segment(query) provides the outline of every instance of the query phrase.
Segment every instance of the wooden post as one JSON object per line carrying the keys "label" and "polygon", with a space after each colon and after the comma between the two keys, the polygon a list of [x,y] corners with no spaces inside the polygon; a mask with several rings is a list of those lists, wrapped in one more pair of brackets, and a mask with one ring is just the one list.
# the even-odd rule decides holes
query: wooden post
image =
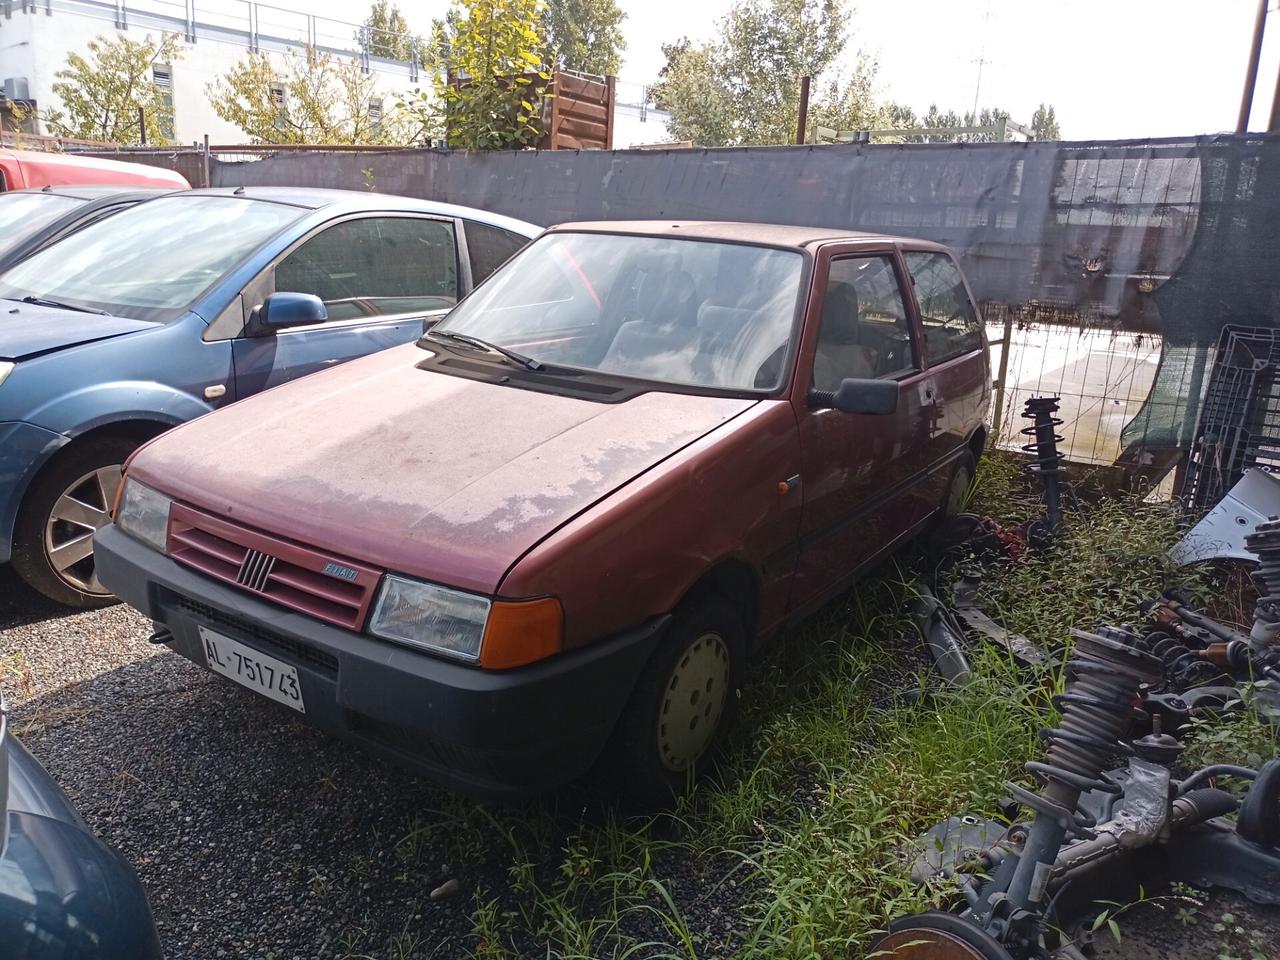
{"label": "wooden post", "polygon": [[1275,90],[1268,125],[1268,132],[1274,132],[1280,129],[1280,70],[1278,70]]}
{"label": "wooden post", "polygon": [[992,421],[992,449],[999,440],[1004,409],[1009,356],[1012,344],[1013,320],[1013,313],[1006,305],[1002,341],[1002,353],[997,375],[997,380],[994,386],[994,407]]}
{"label": "wooden post", "polygon": [[606,124],[605,145],[604,149],[613,150],[614,118],[616,103],[616,76],[606,76]]}
{"label": "wooden post", "polygon": [[1258,0],[1255,22],[1236,132],[1247,133],[1255,88],[1269,0]]}
{"label": "wooden post", "polygon": [[801,80],[797,129],[795,143],[800,145],[805,143],[807,120],[809,101],[811,76],[803,76]]}
{"label": "wooden post", "polygon": [[560,86],[558,82],[559,72],[555,71],[552,76],[549,86],[551,94],[551,103],[550,117],[548,125],[548,148],[552,150],[559,149],[558,141],[560,122],[560,111],[559,107],[560,101],[559,92]]}

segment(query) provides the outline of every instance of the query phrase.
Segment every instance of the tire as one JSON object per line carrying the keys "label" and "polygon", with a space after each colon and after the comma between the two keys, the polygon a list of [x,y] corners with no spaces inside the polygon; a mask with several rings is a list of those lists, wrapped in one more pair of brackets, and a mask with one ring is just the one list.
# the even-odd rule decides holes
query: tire
{"label": "tire", "polygon": [[662,642],[640,676],[602,758],[606,780],[619,797],[642,808],[667,806],[713,764],[731,724],[745,656],[746,639],[741,617],[732,604],[717,594],[690,602],[678,610]]}
{"label": "tire", "polygon": [[967,505],[968,494],[976,475],[976,461],[972,452],[965,452],[956,462],[942,503],[940,519],[948,519],[964,512]]}
{"label": "tire", "polygon": [[116,602],[96,578],[92,554],[92,532],[108,520],[123,464],[139,443],[125,438],[92,439],[61,453],[36,477],[23,502],[16,524],[12,560],[15,571],[31,588],[59,603],[82,610],[100,607]]}

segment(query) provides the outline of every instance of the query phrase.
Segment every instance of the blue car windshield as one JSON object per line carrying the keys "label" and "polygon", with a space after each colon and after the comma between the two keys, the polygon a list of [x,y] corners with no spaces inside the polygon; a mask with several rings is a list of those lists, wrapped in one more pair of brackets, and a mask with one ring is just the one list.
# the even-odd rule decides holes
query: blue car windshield
{"label": "blue car windshield", "polygon": [[35,192],[11,192],[0,194],[0,255],[7,253],[57,219],[85,202],[78,198]]}
{"label": "blue car windshield", "polygon": [[84,228],[24,261],[0,277],[0,298],[15,300],[30,297],[161,323],[177,316],[259,246],[308,211],[294,206],[233,196],[177,195],[146,202]]}

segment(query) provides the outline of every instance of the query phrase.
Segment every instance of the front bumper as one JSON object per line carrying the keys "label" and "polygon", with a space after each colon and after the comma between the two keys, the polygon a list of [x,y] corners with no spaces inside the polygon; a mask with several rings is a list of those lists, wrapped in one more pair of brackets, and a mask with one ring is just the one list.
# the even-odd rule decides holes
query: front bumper
{"label": "front bumper", "polygon": [[13,533],[18,511],[31,479],[55,451],[68,442],[68,437],[32,424],[14,421],[0,423],[0,563],[7,562],[11,556]]}
{"label": "front bumper", "polygon": [[381,752],[461,792],[485,799],[513,798],[544,792],[586,773],[602,750],[641,670],[669,618],[657,617],[639,628],[523,668],[506,671],[483,671],[319,622],[192,571],[108,525],[96,533],[95,553],[98,575],[109,590],[171,631],[170,647],[202,667],[207,665],[197,629],[201,624],[297,667],[308,723]]}

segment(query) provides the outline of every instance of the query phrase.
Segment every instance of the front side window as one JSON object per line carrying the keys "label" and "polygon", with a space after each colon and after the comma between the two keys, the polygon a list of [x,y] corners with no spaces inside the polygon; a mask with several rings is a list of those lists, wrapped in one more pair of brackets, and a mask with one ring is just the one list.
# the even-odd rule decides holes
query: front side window
{"label": "front side window", "polygon": [[547,364],[665,383],[737,391],[773,390],[781,383],[800,298],[805,259],[799,251],[724,242],[656,237],[563,232],[545,235],[520,252],[442,322],[436,331],[469,335],[512,349]]}
{"label": "front side window", "polygon": [[275,291],[313,294],[325,303],[330,321],[431,312],[447,309],[458,301],[457,260],[453,223],[448,221],[406,217],[371,217],[341,222],[307,240],[278,264],[275,271]]}
{"label": "front side window", "polygon": [[906,252],[904,258],[913,281],[920,309],[925,339],[925,352],[928,363],[935,364],[982,348],[983,342],[979,318],[968,296],[959,268],[948,255],[936,253]]}
{"label": "front side window", "polygon": [[258,247],[309,211],[295,206],[240,197],[182,194],[144,202],[79,230],[6,272],[0,282],[0,298],[15,299],[32,296],[142,320],[165,321],[177,316]]}
{"label": "front side window", "polygon": [[835,391],[846,378],[864,379],[893,376],[913,368],[910,325],[892,258],[888,256],[866,256],[836,259],[831,264],[822,310],[818,342],[814,365],[814,389],[821,391]]}
{"label": "front side window", "polygon": [[16,192],[0,195],[0,254],[7,253],[57,219],[85,202],[77,198],[41,193]]}

